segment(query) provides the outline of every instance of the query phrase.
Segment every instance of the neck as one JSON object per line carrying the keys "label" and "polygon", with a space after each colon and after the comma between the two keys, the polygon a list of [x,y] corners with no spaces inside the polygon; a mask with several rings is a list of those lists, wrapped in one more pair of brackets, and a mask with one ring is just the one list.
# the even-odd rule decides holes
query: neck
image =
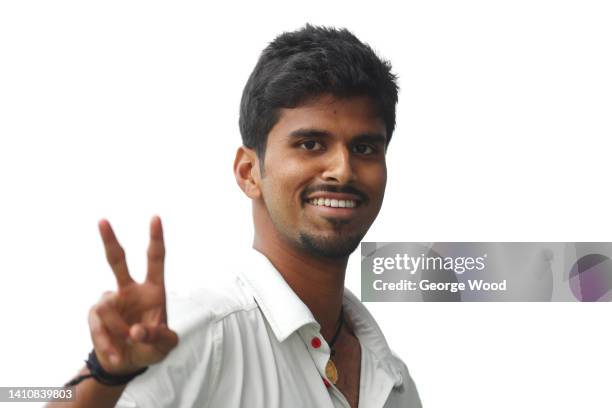
{"label": "neck", "polygon": [[266,256],[283,277],[291,288],[310,310],[314,317],[321,326],[321,333],[326,340],[330,341],[334,334],[340,315],[344,290],[344,280],[348,257],[332,259],[316,257],[290,245],[273,229],[272,233],[268,232],[264,237],[259,233],[256,225],[253,248]]}

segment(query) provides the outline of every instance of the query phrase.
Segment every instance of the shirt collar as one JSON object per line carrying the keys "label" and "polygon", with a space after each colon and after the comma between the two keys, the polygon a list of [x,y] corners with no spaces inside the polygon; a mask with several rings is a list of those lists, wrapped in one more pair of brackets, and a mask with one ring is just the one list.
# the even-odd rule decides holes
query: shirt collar
{"label": "shirt collar", "polygon": [[[240,279],[252,294],[260,309],[269,323],[278,341],[282,342],[297,330],[306,325],[313,325],[319,332],[320,326],[309,309],[295,293],[267,257],[255,249],[251,249],[249,256],[245,258],[244,268],[239,268],[238,275]],[[403,383],[402,364],[392,353],[381,330],[371,314],[362,303],[352,292],[345,288],[343,299],[344,309],[360,342],[375,355],[382,369],[391,375],[394,381],[394,386],[398,387]]]}
{"label": "shirt collar", "polygon": [[316,325],[317,330],[320,330],[320,326],[308,308],[295,293],[267,257],[252,248],[246,267],[239,270],[239,276],[251,293],[272,329],[278,341],[282,342],[294,332],[305,325],[311,324]]}

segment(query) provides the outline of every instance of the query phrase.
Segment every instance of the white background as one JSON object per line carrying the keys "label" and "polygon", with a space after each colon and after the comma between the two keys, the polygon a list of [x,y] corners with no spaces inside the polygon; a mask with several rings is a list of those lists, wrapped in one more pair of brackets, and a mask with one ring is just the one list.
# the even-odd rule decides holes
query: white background
{"label": "white background", "polygon": [[[109,218],[126,250],[133,276],[143,279],[150,216],[161,214],[167,245],[167,283],[171,291],[215,282],[215,268],[252,240],[250,204],[236,186],[231,168],[240,139],[237,123],[240,92],[262,49],[278,34],[310,23],[346,27],[392,62],[401,86],[396,129],[388,155],[389,179],[385,204],[366,241],[612,241],[609,188],[612,97],[612,11],[609,1],[427,1],[398,3],[382,2],[253,2],[249,4],[172,2],[3,1],[0,5],[0,264],[0,386],[59,386],[77,372],[91,347],[85,316],[104,290],[114,289],[114,278],[105,260],[96,221]],[[372,303],[367,306],[377,318],[392,347],[406,361],[426,407],[611,407],[612,399],[609,382],[612,363],[609,304],[462,304]],[[352,255],[346,286],[360,293],[358,253]]]}

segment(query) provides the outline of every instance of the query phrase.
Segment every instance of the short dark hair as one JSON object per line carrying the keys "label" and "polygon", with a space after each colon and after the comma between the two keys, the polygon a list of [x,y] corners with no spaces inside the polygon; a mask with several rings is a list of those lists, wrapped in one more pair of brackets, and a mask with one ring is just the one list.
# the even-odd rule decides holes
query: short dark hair
{"label": "short dark hair", "polygon": [[391,64],[387,61],[379,58],[369,45],[362,43],[357,37],[347,30],[306,24],[303,28],[292,32],[284,32],[271,42],[263,51],[244,88],[240,106],[239,124],[243,145],[255,150],[262,164],[265,152],[268,134],[279,119],[278,112],[280,108],[294,108],[309,99],[328,92],[338,98],[367,95],[371,97],[386,126],[388,145],[395,127],[395,109],[398,98],[397,76],[391,72]]}

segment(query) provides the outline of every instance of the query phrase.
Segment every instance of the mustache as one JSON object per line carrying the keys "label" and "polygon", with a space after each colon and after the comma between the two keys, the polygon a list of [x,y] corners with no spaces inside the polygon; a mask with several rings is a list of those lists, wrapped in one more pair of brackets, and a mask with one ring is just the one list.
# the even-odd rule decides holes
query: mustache
{"label": "mustache", "polygon": [[367,195],[360,190],[355,187],[351,185],[340,186],[334,185],[320,185],[318,186],[313,186],[307,187],[304,191],[302,195],[302,199],[304,200],[310,195],[317,192],[324,192],[343,193],[356,195],[362,202],[366,202],[368,199]]}

